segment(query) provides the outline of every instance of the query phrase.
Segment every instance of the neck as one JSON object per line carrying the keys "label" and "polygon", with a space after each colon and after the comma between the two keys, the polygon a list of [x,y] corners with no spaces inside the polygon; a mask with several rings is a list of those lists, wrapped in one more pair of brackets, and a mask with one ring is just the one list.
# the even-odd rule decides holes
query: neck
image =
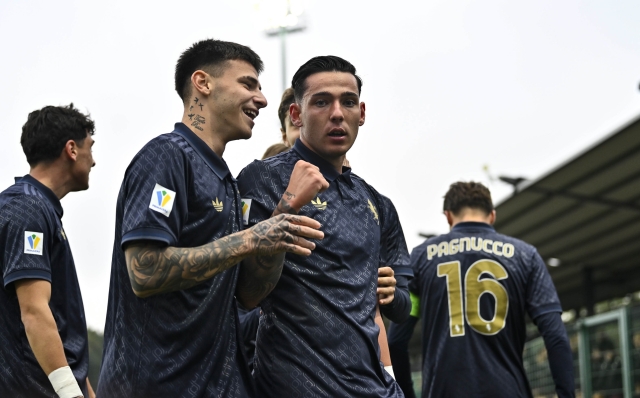
{"label": "neck", "polygon": [[475,222],[484,223],[489,225],[493,225],[495,221],[495,210],[488,214],[484,213],[485,212],[479,210],[466,208],[461,211],[456,215],[448,211],[447,218],[451,228],[460,223],[465,222]]}
{"label": "neck", "polygon": [[71,181],[68,179],[60,176],[67,175],[60,170],[61,165],[55,163],[48,165],[37,165],[31,168],[29,174],[35,179],[53,191],[56,196],[61,199],[67,194],[72,191]]}
{"label": "neck", "polygon": [[301,141],[306,147],[319,156],[332,165],[335,170],[340,174],[342,174],[342,168],[344,164],[346,157],[346,153],[336,158],[329,158],[315,150],[312,146],[308,144],[302,136],[299,137]]}
{"label": "neck", "polygon": [[206,106],[201,106],[197,105],[193,103],[185,105],[182,121],[188,128],[208,145],[218,156],[222,158],[226,145],[226,143],[214,129],[211,116],[206,111]]}

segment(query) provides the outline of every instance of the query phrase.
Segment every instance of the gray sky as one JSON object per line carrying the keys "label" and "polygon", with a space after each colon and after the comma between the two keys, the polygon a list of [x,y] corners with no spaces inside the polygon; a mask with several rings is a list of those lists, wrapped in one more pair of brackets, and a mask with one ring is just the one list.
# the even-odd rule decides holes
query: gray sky
{"label": "gray sky", "polygon": [[[316,55],[340,55],[353,63],[364,81],[362,99],[367,105],[367,120],[348,156],[355,172],[395,202],[410,249],[421,242],[418,231],[443,233],[449,229],[441,213],[442,196],[455,180],[479,180],[489,185],[496,203],[510,195],[510,187],[490,180],[481,168],[488,163],[493,174],[537,178],[640,113],[640,1],[578,1],[563,0],[403,1],[392,2],[308,0],[306,4],[307,31],[288,37],[288,67],[289,79],[301,63]],[[64,197],[64,225],[74,253],[89,327],[102,331],[106,312],[115,218],[115,202],[125,168],[137,151],[152,137],[170,131],[182,115],[182,104],[173,88],[173,71],[178,55],[195,41],[210,37],[247,44],[261,56],[267,68],[260,78],[269,106],[257,117],[252,140],[229,143],[224,156],[234,175],[279,139],[277,107],[281,92],[279,41],[263,34],[264,23],[251,0],[170,2],[132,1],[29,1],[3,0],[0,5],[0,130],[7,143],[0,147],[0,187],[10,186],[14,176],[26,174],[29,169],[18,141],[28,113],[47,105],[73,104],[92,114],[97,126],[94,153],[97,164],[90,178],[90,190]]]}

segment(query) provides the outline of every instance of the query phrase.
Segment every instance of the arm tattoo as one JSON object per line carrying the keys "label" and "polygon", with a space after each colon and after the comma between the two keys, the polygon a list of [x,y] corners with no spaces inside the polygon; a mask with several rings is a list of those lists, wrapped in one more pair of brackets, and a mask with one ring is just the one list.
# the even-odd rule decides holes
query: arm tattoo
{"label": "arm tattoo", "polygon": [[[283,252],[292,247],[297,238],[289,232],[301,228],[280,217],[275,217],[260,223],[249,229],[219,239],[199,247],[192,248],[176,247],[163,247],[146,241],[134,242],[125,249],[126,260],[130,281],[135,294],[142,297],[190,288],[232,267],[249,256],[265,256],[249,274],[249,281],[243,291],[250,302],[261,299],[272,290],[280,275],[284,256]],[[288,220],[298,221],[296,217]]]}
{"label": "arm tattoo", "polygon": [[297,214],[298,212],[293,208],[291,206],[289,202],[297,196],[285,190],[285,192],[282,197],[278,203],[272,215],[273,216],[280,214]]}
{"label": "arm tattoo", "polygon": [[234,234],[199,247],[193,248],[161,247],[153,243],[143,242],[137,242],[128,246],[125,251],[126,260],[130,279],[134,292],[141,297],[189,288],[237,264],[242,258],[243,252],[247,251],[247,244],[240,234]]}
{"label": "arm tattoo", "polygon": [[[247,308],[252,308],[259,304],[261,300],[271,292],[279,280],[283,267],[285,253],[283,248],[293,246],[297,237],[291,234],[275,234],[275,228],[271,227],[281,221],[281,217],[273,217],[254,226],[256,235],[260,237],[260,242],[264,247],[257,256],[251,256],[244,259],[241,266],[236,291],[236,298]],[[287,230],[294,231],[301,229],[299,225],[287,223]],[[297,218],[288,218],[293,221],[297,221]]]}

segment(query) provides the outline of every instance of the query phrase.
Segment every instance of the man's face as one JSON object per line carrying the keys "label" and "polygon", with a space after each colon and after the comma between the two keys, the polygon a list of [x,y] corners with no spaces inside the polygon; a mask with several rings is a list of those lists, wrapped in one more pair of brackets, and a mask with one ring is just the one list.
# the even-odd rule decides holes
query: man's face
{"label": "man's face", "polygon": [[92,168],[95,164],[92,154],[92,148],[94,141],[91,135],[87,133],[87,135],[85,139],[76,142],[77,154],[76,160],[73,166],[72,171],[73,178],[75,183],[75,187],[74,191],[86,190],[89,186],[89,175]]}
{"label": "man's face", "polygon": [[258,79],[258,74],[254,67],[245,61],[232,60],[226,62],[222,75],[216,78],[212,78],[212,91],[207,100],[210,106],[212,118],[210,122],[214,128],[227,141],[242,139],[247,139],[251,137],[255,118],[258,114],[260,109],[266,107],[267,101],[261,91],[261,86]]}
{"label": "man's face", "polygon": [[337,161],[341,164],[344,156],[354,143],[360,126],[364,124],[365,116],[365,104],[360,102],[356,78],[352,74],[344,72],[321,72],[309,76],[306,80],[306,89],[300,105],[292,105],[291,114],[294,124],[302,127],[300,135],[302,142],[319,155],[329,161]]}

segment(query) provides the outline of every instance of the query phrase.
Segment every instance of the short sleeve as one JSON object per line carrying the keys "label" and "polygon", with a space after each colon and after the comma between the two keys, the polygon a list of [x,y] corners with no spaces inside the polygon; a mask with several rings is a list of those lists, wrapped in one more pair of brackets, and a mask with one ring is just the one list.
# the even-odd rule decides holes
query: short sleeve
{"label": "short sleeve", "polygon": [[381,230],[381,241],[380,264],[386,266],[393,268],[395,275],[400,275],[412,278],[414,274],[410,264],[410,259],[405,239],[396,209],[390,199],[380,194],[383,218],[381,217],[383,224]]}
{"label": "short sleeve", "polygon": [[56,238],[55,231],[49,210],[44,202],[36,197],[28,196],[20,196],[6,204],[0,212],[0,244],[2,248],[2,271],[3,283],[5,288],[14,281],[22,279],[42,279],[51,282],[51,268],[50,259],[53,242]]}
{"label": "short sleeve", "polygon": [[274,169],[270,167],[262,161],[256,160],[243,169],[237,177],[238,186],[242,200],[242,206],[244,226],[250,227],[262,221],[270,218],[273,213],[282,194],[282,183],[281,179]]}
{"label": "short sleeve", "polygon": [[193,180],[189,174],[190,170],[187,156],[183,149],[178,145],[167,138],[161,136],[145,146],[133,159],[126,172],[119,198],[119,202],[123,209],[121,244],[137,240],[154,240],[170,245],[175,245],[180,238],[180,233],[188,217],[189,182]]}
{"label": "short sleeve", "polygon": [[538,252],[534,250],[529,261],[530,268],[530,273],[527,281],[526,302],[527,311],[533,320],[541,315],[552,312],[562,312],[562,310],[555,287],[547,270],[544,262]]}

